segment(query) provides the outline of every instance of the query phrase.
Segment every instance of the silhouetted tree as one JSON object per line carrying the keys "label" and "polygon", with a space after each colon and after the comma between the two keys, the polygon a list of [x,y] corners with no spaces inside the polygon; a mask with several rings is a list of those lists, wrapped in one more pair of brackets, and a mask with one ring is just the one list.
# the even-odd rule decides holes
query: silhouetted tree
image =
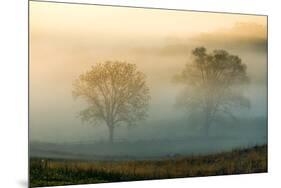
{"label": "silhouetted tree", "polygon": [[109,141],[113,143],[114,128],[119,125],[124,124],[129,126],[134,125],[137,121],[145,119],[150,97],[149,94],[149,89],[146,84],[145,75],[141,72],[137,70],[136,65],[123,62],[111,62],[109,61],[102,64],[98,64],[92,67],[92,69],[79,77],[74,83],[73,95],[76,97],[82,97],[88,102],[89,107],[80,112],[80,116],[83,121],[87,121],[96,124],[105,123],[109,130]]}
{"label": "silhouetted tree", "polygon": [[203,114],[204,126],[204,135],[208,137],[210,125],[215,121],[218,120],[219,115],[223,114],[235,118],[230,109],[235,106],[244,107],[249,107],[249,100],[242,95],[241,88],[238,87],[244,83],[248,83],[248,78],[246,72],[246,65],[242,63],[241,59],[238,56],[229,54],[226,50],[215,50],[209,54],[204,47],[194,48],[192,52],[193,59],[192,59],[191,63],[187,63],[181,74],[175,76],[175,81],[185,85],[184,89],[178,99],[177,104],[187,110],[196,111],[200,110]]}

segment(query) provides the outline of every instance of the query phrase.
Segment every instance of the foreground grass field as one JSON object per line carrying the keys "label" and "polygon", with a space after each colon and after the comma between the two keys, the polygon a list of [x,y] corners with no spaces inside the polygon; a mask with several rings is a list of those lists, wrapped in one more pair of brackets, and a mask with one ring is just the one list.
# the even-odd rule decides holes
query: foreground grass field
{"label": "foreground grass field", "polygon": [[265,145],[247,149],[235,150],[231,152],[226,152],[218,154],[214,154],[203,156],[180,156],[158,160],[126,161],[95,161],[91,162],[68,160],[40,159],[36,158],[32,158],[30,162],[30,186],[32,187],[65,185],[98,183],[143,180],[189,177],[235,174],[254,173],[267,172],[267,146]]}

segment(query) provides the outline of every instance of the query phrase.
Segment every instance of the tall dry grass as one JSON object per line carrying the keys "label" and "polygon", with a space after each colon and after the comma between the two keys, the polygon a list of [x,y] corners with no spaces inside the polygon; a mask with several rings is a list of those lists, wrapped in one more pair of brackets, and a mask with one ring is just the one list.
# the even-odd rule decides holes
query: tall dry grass
{"label": "tall dry grass", "polygon": [[30,173],[31,181],[31,186],[43,186],[76,184],[108,182],[128,181],[153,179],[174,178],[218,175],[237,174],[252,173],[267,172],[267,145],[263,146],[258,146],[248,149],[235,150],[231,152],[226,152],[218,154],[214,154],[203,156],[181,156],[160,160],[125,161],[97,161],[95,162],[63,160],[39,159],[31,159],[31,169]]}

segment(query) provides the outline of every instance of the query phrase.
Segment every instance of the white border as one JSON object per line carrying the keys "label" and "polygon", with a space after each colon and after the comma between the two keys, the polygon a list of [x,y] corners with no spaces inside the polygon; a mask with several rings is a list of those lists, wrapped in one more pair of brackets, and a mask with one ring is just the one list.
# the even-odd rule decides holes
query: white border
{"label": "white border", "polygon": [[[124,188],[134,187],[138,188],[145,187],[207,187],[223,188],[252,187],[278,187],[280,174],[281,160],[281,148],[279,144],[280,140],[281,127],[280,118],[280,106],[281,86],[279,81],[280,77],[281,64],[280,57],[280,36],[281,32],[280,21],[280,7],[277,0],[257,0],[253,1],[249,0],[190,0],[186,1],[178,0],[163,0],[159,1],[137,0],[132,1],[118,0],[63,0],[69,2],[78,2],[100,4],[132,6],[177,9],[181,9],[207,11],[226,12],[261,14],[269,15],[269,60],[268,64],[269,72],[269,123],[269,173],[265,174],[243,175],[220,176],[214,177],[192,178],[165,180],[144,181],[125,183],[116,183],[73,186],[66,187],[109,187]],[[28,66],[27,57],[27,0],[7,0],[1,2],[0,11],[1,28],[0,41],[1,51],[0,60],[1,64],[0,73],[0,106],[1,114],[0,123],[1,127],[0,136],[1,160],[0,183],[1,187],[27,187],[27,123],[28,119],[27,100]]]}

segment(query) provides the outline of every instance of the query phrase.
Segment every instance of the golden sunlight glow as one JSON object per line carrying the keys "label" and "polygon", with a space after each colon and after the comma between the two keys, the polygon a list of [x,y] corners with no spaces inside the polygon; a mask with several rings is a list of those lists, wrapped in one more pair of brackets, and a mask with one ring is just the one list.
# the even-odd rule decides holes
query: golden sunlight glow
{"label": "golden sunlight glow", "polygon": [[262,16],[257,16],[233,14],[209,13],[189,11],[178,11],[153,9],[131,8],[104,6],[55,3],[30,2],[30,8],[31,30],[33,34],[46,33],[57,35],[73,35],[77,34],[90,35],[94,33],[101,34],[141,35],[148,36],[154,35],[159,36],[186,35],[195,34],[199,32],[206,32],[215,31],[221,28],[231,28],[236,22],[249,22],[263,25],[264,27],[266,24],[266,17]]}

